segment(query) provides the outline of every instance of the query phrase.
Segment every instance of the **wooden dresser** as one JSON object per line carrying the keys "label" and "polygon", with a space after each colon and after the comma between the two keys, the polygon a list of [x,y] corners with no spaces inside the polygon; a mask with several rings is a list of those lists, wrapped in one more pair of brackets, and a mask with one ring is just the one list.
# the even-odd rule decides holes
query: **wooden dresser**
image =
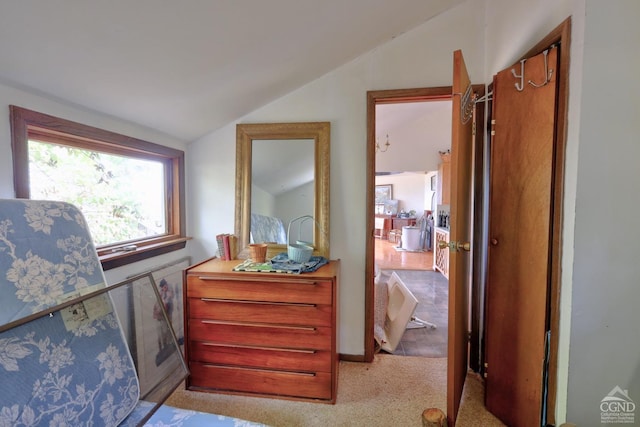
{"label": "wooden dresser", "polygon": [[400,230],[403,228],[401,227],[410,226],[415,226],[417,222],[417,218],[405,218],[393,217],[391,221],[392,221],[391,229]]}
{"label": "wooden dresser", "polygon": [[338,353],[337,325],[338,321],[337,304],[339,261],[333,261],[312,273],[296,274],[238,272],[231,271],[240,261],[224,261],[210,259],[185,270],[185,356],[191,373],[186,382],[187,389],[192,390],[308,400],[335,403],[337,393]]}

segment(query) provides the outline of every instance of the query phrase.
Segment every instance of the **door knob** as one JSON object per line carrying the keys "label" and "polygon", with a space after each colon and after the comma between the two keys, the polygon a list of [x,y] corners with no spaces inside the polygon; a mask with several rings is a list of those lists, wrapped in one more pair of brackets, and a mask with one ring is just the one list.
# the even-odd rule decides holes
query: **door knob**
{"label": "door knob", "polygon": [[463,243],[461,242],[457,242],[453,241],[447,242],[441,239],[438,243],[438,247],[441,249],[449,249],[453,252],[458,251],[470,251],[472,245],[468,242]]}
{"label": "door knob", "polygon": [[456,242],[457,250],[460,251],[464,250],[465,251],[470,251],[471,247],[471,246],[470,242],[460,243],[462,242]]}

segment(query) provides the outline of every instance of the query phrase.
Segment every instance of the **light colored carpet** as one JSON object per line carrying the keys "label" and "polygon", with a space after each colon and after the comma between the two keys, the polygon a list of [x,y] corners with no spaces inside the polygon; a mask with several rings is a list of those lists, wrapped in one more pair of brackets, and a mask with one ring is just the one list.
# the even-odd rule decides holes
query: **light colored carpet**
{"label": "light colored carpet", "polygon": [[487,411],[484,405],[484,385],[483,381],[478,374],[469,372],[466,378],[457,419],[456,426],[465,427],[469,426],[496,427],[504,426],[504,424],[493,415]]}
{"label": "light colored carpet", "polygon": [[369,427],[382,426],[421,426],[421,414],[426,408],[435,407],[446,411],[446,359],[377,354],[372,363],[340,362],[337,403],[333,405],[328,404],[186,391],[181,387],[168,399],[167,404],[178,407],[226,415],[263,423],[276,427],[321,426],[365,426]]}
{"label": "light colored carpet", "polygon": [[[438,408],[446,412],[446,359],[377,354],[372,363],[340,362],[337,404],[333,405],[328,404],[186,391],[183,387],[176,390],[166,403],[173,406],[236,417],[277,427],[347,426],[352,427],[364,426],[369,427],[422,427],[421,415],[424,410],[431,407]],[[505,426],[484,408],[484,388],[482,380],[477,374],[469,373],[466,380],[456,425],[462,427],[497,427]]]}

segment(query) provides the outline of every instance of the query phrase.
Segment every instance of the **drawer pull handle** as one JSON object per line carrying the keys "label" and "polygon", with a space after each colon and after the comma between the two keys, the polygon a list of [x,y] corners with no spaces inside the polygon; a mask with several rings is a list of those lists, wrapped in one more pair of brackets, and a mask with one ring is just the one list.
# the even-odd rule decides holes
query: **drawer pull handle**
{"label": "drawer pull handle", "polygon": [[255,304],[271,305],[286,306],[311,307],[316,307],[316,304],[304,303],[298,303],[278,302],[262,301],[240,300],[236,300],[217,298],[199,298],[204,302],[215,302],[232,303]]}
{"label": "drawer pull handle", "polygon": [[305,372],[285,371],[274,370],[268,369],[252,368],[236,366],[212,365],[205,364],[204,367],[209,368],[229,369],[238,370],[254,371],[261,372],[278,373],[282,374],[304,376],[310,377],[314,377],[317,375],[314,373]]}
{"label": "drawer pull handle", "polygon": [[[228,282],[233,281],[239,281],[243,282],[251,280],[243,277],[225,276],[198,276],[198,279],[205,281],[224,281]],[[301,279],[297,280],[286,279],[287,284],[313,285],[317,285],[319,283],[314,280],[305,280]],[[283,283],[283,280],[275,278],[270,278],[266,277],[258,281],[260,282]],[[255,280],[251,281],[255,283]]]}
{"label": "drawer pull handle", "polygon": [[295,353],[314,354],[318,352],[316,350],[287,348],[266,347],[259,346],[239,345],[218,344],[216,343],[204,342],[200,344],[205,346],[220,347],[230,348],[251,349],[271,351],[277,351]]}
{"label": "drawer pull handle", "polygon": [[289,325],[266,324],[262,323],[240,322],[230,322],[210,320],[201,320],[202,323],[207,324],[233,325],[236,326],[247,326],[269,328],[289,329],[298,330],[311,331],[315,331],[318,329],[315,327]]}

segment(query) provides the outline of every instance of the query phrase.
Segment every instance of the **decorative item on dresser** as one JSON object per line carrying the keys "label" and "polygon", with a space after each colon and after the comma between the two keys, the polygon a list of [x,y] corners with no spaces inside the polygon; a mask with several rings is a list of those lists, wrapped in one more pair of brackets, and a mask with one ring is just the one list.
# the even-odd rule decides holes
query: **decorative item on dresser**
{"label": "decorative item on dresser", "polygon": [[338,282],[340,262],[334,260],[314,272],[298,274],[232,271],[239,262],[210,259],[185,270],[185,353],[190,373],[185,385],[189,390],[272,397],[335,403],[337,394],[338,354],[337,324],[338,320],[337,305]]}

